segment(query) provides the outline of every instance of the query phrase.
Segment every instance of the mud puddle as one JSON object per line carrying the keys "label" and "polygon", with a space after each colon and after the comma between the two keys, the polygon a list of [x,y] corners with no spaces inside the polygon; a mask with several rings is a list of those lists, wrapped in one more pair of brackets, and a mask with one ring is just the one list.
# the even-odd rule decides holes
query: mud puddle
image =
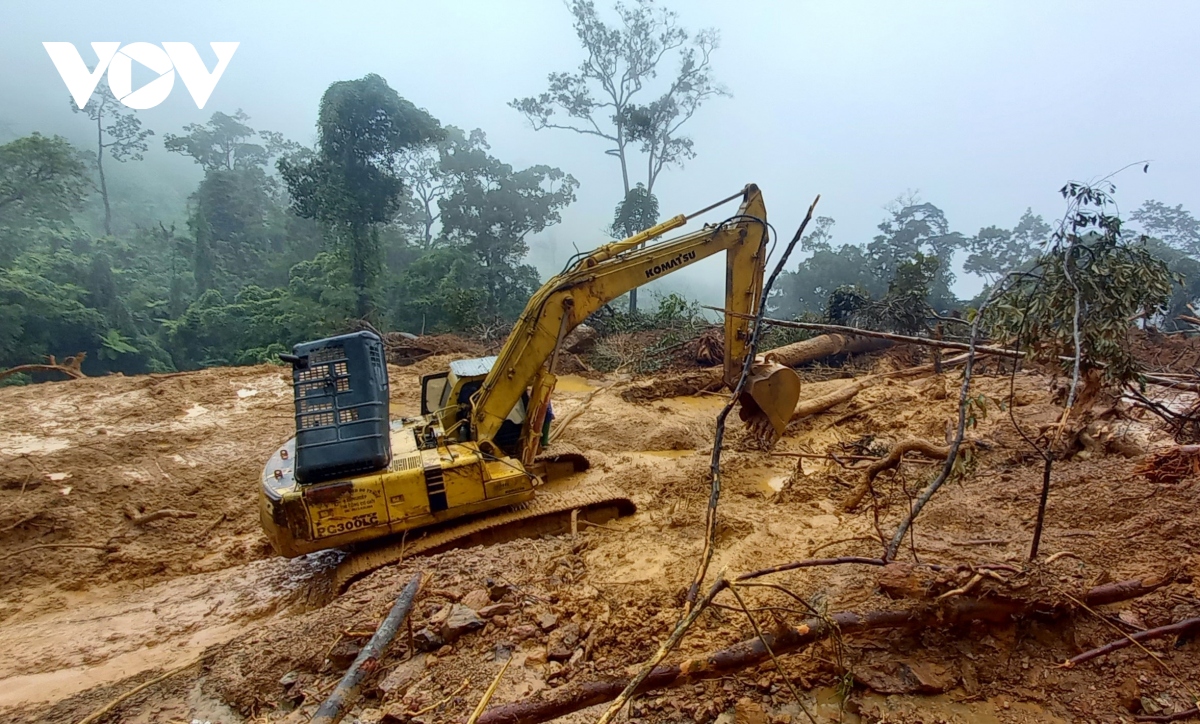
{"label": "mud puddle", "polygon": [[85,591],[55,591],[39,597],[9,618],[0,633],[0,649],[9,653],[0,660],[0,709],[60,700],[93,687],[120,681],[148,670],[170,669],[193,659],[210,646],[232,640],[263,619],[282,613],[300,595],[312,576],[332,564],[331,556],[302,559],[266,559],[212,573],[181,577],[138,590],[127,585],[95,588]]}

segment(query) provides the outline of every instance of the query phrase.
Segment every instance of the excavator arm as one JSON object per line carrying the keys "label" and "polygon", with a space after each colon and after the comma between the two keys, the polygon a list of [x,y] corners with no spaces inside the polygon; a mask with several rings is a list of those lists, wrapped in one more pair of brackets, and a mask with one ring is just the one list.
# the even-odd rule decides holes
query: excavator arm
{"label": "excavator arm", "polygon": [[[474,438],[482,450],[494,452],[493,440],[507,416],[527,390],[532,392],[522,438],[523,462],[531,461],[545,415],[546,403],[554,386],[553,361],[548,369],[545,362],[555,356],[566,335],[601,307],[629,291],[722,251],[727,253],[726,308],[749,315],[756,313],[761,300],[768,236],[765,207],[758,187],[747,185],[737,214],[720,223],[686,235],[638,248],[643,243],[685,223],[688,217],[677,216],[632,237],[601,247],[550,280],[532,296],[473,401],[471,417]],[[776,436],[783,432],[799,394],[799,380],[791,370],[759,361],[741,401],[743,419],[757,418],[760,431],[768,421]],[[724,381],[733,389],[741,374],[741,365],[749,344],[751,321],[738,315],[725,315]]]}

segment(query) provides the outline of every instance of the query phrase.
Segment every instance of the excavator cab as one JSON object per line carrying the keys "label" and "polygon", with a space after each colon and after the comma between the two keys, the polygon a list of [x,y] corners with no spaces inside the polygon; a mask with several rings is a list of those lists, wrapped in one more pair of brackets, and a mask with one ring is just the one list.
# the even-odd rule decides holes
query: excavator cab
{"label": "excavator cab", "polygon": [[[470,426],[471,398],[480,388],[495,362],[496,356],[452,361],[447,371],[421,377],[422,396],[421,401],[421,415],[436,415],[447,437],[457,442],[470,441]],[[516,403],[494,438],[495,446],[509,455],[516,455],[522,427],[525,423],[528,404],[528,393]]]}

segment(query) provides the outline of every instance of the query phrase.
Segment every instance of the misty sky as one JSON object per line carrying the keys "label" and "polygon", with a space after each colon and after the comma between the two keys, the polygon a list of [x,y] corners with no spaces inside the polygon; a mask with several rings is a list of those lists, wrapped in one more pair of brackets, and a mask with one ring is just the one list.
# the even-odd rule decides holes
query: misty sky
{"label": "misty sky", "polygon": [[[835,218],[834,242],[868,242],[889,201],[910,188],[945,211],[953,229],[971,235],[984,225],[1013,226],[1027,205],[1051,221],[1062,212],[1057,191],[1066,180],[1090,180],[1142,159],[1152,161],[1148,175],[1135,168],[1116,177],[1118,202],[1126,213],[1149,197],[1200,211],[1198,194],[1200,95],[1193,84],[1200,62],[1200,2],[729,2],[673,0],[686,28],[718,27],[723,44],[714,57],[717,76],[734,97],[714,100],[689,125],[699,158],[660,177],[656,190],[663,216],[696,210],[752,181],[763,188],[771,222],[789,237],[814,194],[823,194],[819,214]],[[581,57],[565,6],[556,0],[445,0],[438,2],[5,3],[0,39],[0,141],[37,129],[88,142],[86,121],[69,110],[67,91],[40,43],[73,41],[91,64],[90,41],[190,41],[212,65],[208,41],[240,41],[240,47],[204,110],[198,110],[179,81],[168,101],[139,115],[160,136],[219,111],[246,110],[254,127],[276,130],[309,145],[320,95],[331,82],[378,72],[402,95],[448,124],[485,130],[494,155],[516,166],[544,163],[560,166],[581,181],[577,202],[566,210],[563,223],[532,241],[533,261],[542,271],[557,270],[574,251],[598,245],[621,193],[619,170],[600,139],[563,132],[534,132],[507,101],[542,91],[548,71],[574,69]],[[190,160],[167,154],[160,148],[147,160],[179,207],[200,177]],[[667,285],[711,302],[720,298],[722,261],[711,260],[669,277]],[[978,284],[963,281],[959,293],[972,292]]]}

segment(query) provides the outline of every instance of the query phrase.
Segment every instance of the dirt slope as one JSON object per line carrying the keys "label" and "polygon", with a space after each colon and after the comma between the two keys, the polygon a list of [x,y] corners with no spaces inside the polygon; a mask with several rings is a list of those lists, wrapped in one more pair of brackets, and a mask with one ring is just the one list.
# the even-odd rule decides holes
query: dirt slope
{"label": "dirt slope", "polygon": [[[512,609],[444,648],[410,658],[402,640],[384,666],[406,684],[365,702],[359,721],[373,722],[438,705],[419,717],[425,722],[463,721],[509,654],[515,657],[493,701],[508,702],[606,675],[623,676],[651,654],[677,618],[679,598],[700,554],[713,421],[725,398],[710,394],[634,405],[621,399],[625,378],[565,378],[554,398],[559,420],[576,415],[561,438],[585,451],[594,464],[583,481],[604,479],[624,487],[639,505],[638,515],[564,536],[452,551],[373,573],[328,606],[311,607],[306,589],[334,563],[335,553],[288,561],[271,557],[258,529],[255,486],[262,459],[291,432],[290,393],[283,369],[264,366],[155,377],[93,379],[0,390],[0,651],[0,721],[74,722],[121,692],[207,652],[206,662],[132,700],[113,721],[276,721],[299,701],[318,699],[330,688],[414,569],[431,573],[412,623],[417,631],[451,600],[476,601],[489,580],[513,586],[499,597]],[[1013,588],[1052,581],[1062,593],[1137,575],[1173,573],[1176,583],[1144,599],[1102,612],[1114,620],[1081,619],[1068,631],[1035,622],[911,638],[899,634],[819,646],[784,660],[820,721],[1125,721],[1134,708],[1175,711],[1200,673],[1196,644],[1152,643],[1174,676],[1131,649],[1071,671],[1053,668],[1061,660],[1118,636],[1112,626],[1154,626],[1200,613],[1194,576],[1200,573],[1199,480],[1153,484],[1131,473],[1137,461],[1099,453],[1056,464],[1041,563],[1009,578]],[[887,533],[933,468],[909,462],[877,479],[875,505],[844,513],[840,505],[863,474],[830,461],[765,455],[734,424],[727,439],[718,547],[710,573],[746,571],[815,555],[879,555],[875,513]],[[1041,480],[1041,461],[1021,446],[1007,411],[1008,377],[981,378],[978,389],[990,399],[971,435],[979,443],[965,481],[947,486],[918,523],[905,555],[945,565],[986,561],[1024,568]],[[776,451],[875,455],[907,436],[942,442],[955,413],[957,376],[880,383],[826,415],[795,423]],[[779,674],[768,666],[640,699],[630,713],[639,721],[805,721]],[[842,567],[791,572],[776,578],[821,611],[866,610],[896,605],[877,591],[875,569]],[[741,615],[719,609],[701,619],[678,655],[698,655],[752,635]],[[1016,380],[1012,414],[1029,430],[1057,419],[1048,378],[1022,374]],[[443,356],[391,371],[394,412],[416,412],[418,376],[446,366]],[[1104,436],[1121,436],[1149,449],[1169,442],[1150,422],[1127,418]],[[747,589],[748,601],[766,616],[794,617],[793,604],[767,589]],[[906,670],[937,671],[937,695],[919,695],[903,675]],[[566,633],[578,636],[571,662],[545,660]],[[136,525],[130,517],[165,509],[191,514]],[[845,382],[837,379],[806,384],[804,395],[818,396]],[[840,694],[847,669],[856,683],[846,701]],[[101,547],[23,549],[47,544]],[[595,720],[584,712],[565,721]]]}

